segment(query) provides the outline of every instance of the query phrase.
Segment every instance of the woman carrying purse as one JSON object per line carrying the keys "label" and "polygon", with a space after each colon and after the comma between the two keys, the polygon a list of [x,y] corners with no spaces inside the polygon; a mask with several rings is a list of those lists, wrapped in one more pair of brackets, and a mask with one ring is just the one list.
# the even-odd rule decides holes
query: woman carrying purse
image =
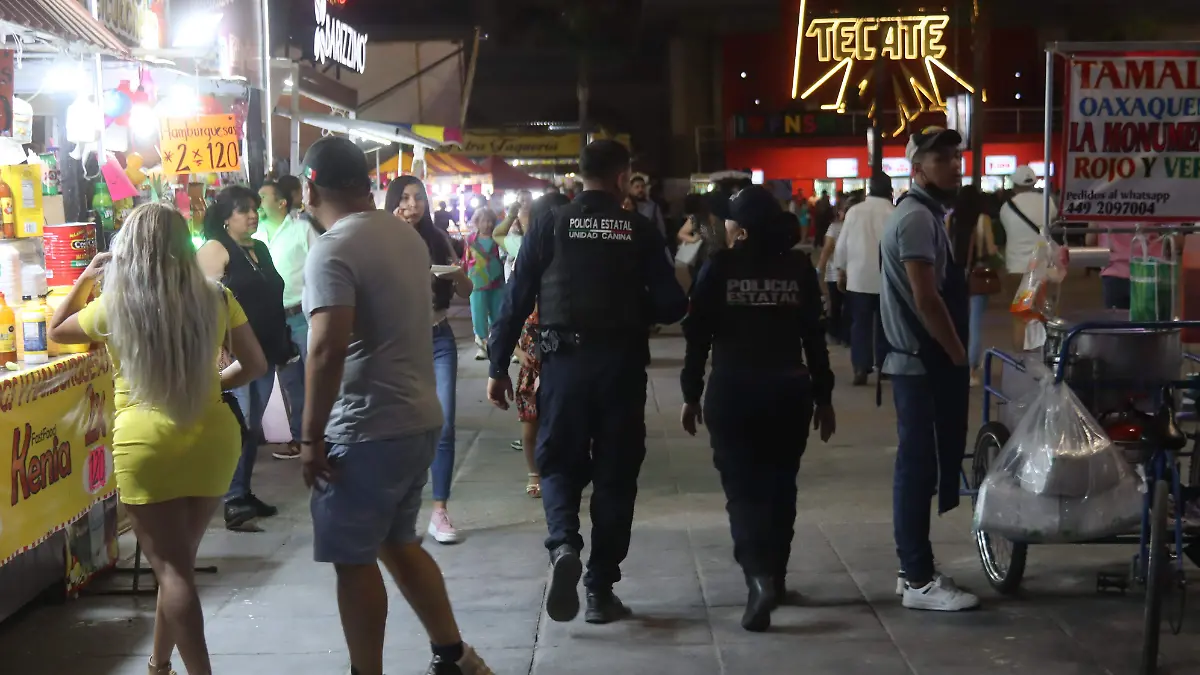
{"label": "woman carrying purse", "polygon": [[968,361],[971,369],[970,382],[973,387],[979,385],[983,351],[982,342],[982,321],[987,308],[987,298],[999,292],[1001,287],[1000,272],[1002,265],[994,238],[991,218],[984,212],[982,196],[975,186],[969,185],[962,188],[947,223],[955,260],[962,262],[967,271],[970,299]]}

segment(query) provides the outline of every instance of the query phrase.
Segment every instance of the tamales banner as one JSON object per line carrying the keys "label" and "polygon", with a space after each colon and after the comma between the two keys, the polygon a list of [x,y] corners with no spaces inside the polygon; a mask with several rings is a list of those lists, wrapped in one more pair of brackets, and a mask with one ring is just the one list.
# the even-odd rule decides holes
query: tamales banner
{"label": "tamales banner", "polygon": [[86,514],[92,505],[115,492],[110,435],[113,403],[112,364],[105,349],[71,356],[0,380],[0,456],[6,460],[7,474],[0,482],[0,566]]}

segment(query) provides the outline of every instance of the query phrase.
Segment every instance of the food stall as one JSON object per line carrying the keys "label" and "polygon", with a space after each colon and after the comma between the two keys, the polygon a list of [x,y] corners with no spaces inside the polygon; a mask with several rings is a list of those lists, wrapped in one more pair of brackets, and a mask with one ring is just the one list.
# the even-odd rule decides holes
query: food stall
{"label": "food stall", "polygon": [[0,223],[0,290],[7,294],[0,315],[0,427],[12,442],[8,475],[0,484],[0,618],[7,616],[51,586],[63,585],[68,593],[78,590],[97,572],[116,563],[117,509],[109,433],[113,394],[112,366],[106,351],[59,347],[46,341],[46,322],[56,299],[47,293],[47,277],[56,269],[69,284],[96,251],[95,227],[80,223],[65,227],[65,199],[79,197],[78,171],[61,181],[59,155],[40,157],[29,152],[36,135],[45,145],[45,125],[33,117],[33,106],[20,104],[20,97],[43,90],[45,81],[30,82],[28,74],[42,67],[66,66],[85,75],[81,104],[70,111],[76,125],[102,127],[102,112],[87,97],[100,98],[99,74],[104,61],[129,59],[127,46],[78,3],[67,0],[13,0],[0,5],[0,69],[14,75],[0,84],[1,110],[18,112],[0,119]]}

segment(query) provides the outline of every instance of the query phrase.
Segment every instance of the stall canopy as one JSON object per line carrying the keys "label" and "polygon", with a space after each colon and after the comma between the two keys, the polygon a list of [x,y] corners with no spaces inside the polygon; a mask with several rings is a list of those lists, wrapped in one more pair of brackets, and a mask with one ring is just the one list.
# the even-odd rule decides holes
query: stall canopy
{"label": "stall canopy", "polygon": [[[432,148],[440,146],[443,142],[414,133],[414,126],[390,124],[359,119],[338,115],[300,111],[298,117],[301,122],[327,131],[355,136],[385,144],[398,143]],[[292,112],[288,109],[278,105],[273,114],[291,119]]]}
{"label": "stall canopy", "polygon": [[497,156],[492,156],[483,161],[483,167],[487,173],[491,174],[493,189],[498,191],[505,190],[543,190],[550,186],[550,182],[530,176],[508,164]]}
{"label": "stall canopy", "polygon": [[[426,151],[424,158],[429,175],[433,177],[468,176],[484,176],[488,171],[478,164],[464,157],[452,154]],[[410,173],[413,159],[411,153],[401,153],[381,163],[379,168],[385,174]]]}
{"label": "stall canopy", "polygon": [[0,4],[0,21],[28,28],[52,38],[85,44],[89,47],[124,57],[128,56],[129,50],[110,30],[94,19],[84,6],[76,0],[3,0]]}

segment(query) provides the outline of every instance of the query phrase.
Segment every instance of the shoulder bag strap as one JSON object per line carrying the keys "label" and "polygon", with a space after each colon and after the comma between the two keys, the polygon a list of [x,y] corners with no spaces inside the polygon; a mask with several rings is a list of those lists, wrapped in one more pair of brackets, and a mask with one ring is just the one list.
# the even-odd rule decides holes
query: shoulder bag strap
{"label": "shoulder bag strap", "polygon": [[1036,233],[1040,236],[1043,234],[1041,228],[1029,218],[1016,206],[1014,201],[1010,199],[1004,204],[1010,207],[1012,211]]}

